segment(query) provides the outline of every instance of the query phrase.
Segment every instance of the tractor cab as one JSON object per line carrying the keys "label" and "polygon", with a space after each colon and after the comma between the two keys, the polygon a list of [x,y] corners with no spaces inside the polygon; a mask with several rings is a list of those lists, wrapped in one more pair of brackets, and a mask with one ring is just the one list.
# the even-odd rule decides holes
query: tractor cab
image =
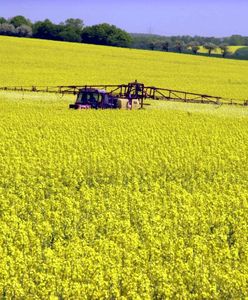
{"label": "tractor cab", "polygon": [[96,109],[101,108],[116,108],[117,102],[117,98],[114,97],[110,95],[104,90],[97,89],[91,88],[84,88],[79,91],[75,104],[70,104],[69,108],[80,109],[85,109],[92,108]]}

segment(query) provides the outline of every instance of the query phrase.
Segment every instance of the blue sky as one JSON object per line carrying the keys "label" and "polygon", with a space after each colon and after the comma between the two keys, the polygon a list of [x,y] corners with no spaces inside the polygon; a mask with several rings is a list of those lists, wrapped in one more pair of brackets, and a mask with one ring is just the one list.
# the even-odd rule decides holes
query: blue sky
{"label": "blue sky", "polygon": [[222,37],[237,34],[248,35],[248,20],[247,16],[248,10],[248,0],[238,0],[234,1],[226,0],[173,0],[155,0],[151,1],[145,0],[130,0],[120,1],[108,0],[104,1],[96,0],[91,0],[87,1],[81,0],[45,0],[41,1],[29,0],[0,0],[1,7],[0,16],[9,17],[20,14],[29,18],[33,21],[41,20],[48,18],[54,22],[58,23],[70,17],[83,19],[86,25],[91,25],[106,22],[117,26],[130,32],[151,33],[165,35],[191,35],[214,36]]}

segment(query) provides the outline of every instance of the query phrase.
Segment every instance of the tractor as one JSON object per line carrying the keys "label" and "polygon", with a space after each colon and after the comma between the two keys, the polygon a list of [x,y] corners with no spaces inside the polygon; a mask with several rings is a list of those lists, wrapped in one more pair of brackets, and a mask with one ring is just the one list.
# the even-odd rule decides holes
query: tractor
{"label": "tractor", "polygon": [[75,104],[71,104],[70,103],[69,108],[78,109],[87,109],[92,108],[96,109],[103,108],[101,109],[112,108],[117,108],[118,104],[118,98],[108,93],[104,90],[93,88],[89,88],[85,88],[80,90],[77,96]]}
{"label": "tractor", "polygon": [[136,81],[128,84],[125,90],[120,89],[119,93],[115,93],[115,90],[111,92],[108,92],[104,89],[99,89],[96,87],[89,87],[85,86],[84,88],[80,89],[77,95],[76,101],[74,104],[70,104],[68,108],[79,109],[91,109],[89,108],[98,109],[118,109],[116,108],[123,109],[137,109],[142,108],[143,102],[143,93],[139,93],[143,91],[143,84],[140,84]]}

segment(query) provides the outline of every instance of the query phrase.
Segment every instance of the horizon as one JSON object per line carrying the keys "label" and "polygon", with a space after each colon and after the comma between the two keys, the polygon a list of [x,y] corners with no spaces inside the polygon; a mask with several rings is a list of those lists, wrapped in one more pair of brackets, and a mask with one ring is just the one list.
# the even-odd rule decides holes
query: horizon
{"label": "horizon", "polygon": [[169,1],[155,0],[152,3],[147,0],[138,0],[134,3],[130,0],[123,2],[119,2],[111,0],[103,1],[97,0],[93,0],[89,3],[84,1],[76,0],[67,1],[63,0],[60,1],[56,0],[51,3],[49,0],[39,1],[23,0],[21,3],[16,0],[9,0],[2,8],[0,16],[6,18],[10,18],[17,15],[22,15],[34,22],[48,18],[53,22],[57,24],[64,21],[69,18],[78,18],[84,21],[85,26],[89,26],[102,23],[107,23],[112,24],[130,33],[149,34],[164,36],[183,36],[183,35],[221,38],[236,35],[248,36],[246,24],[246,12],[248,9],[248,4],[245,0],[229,1],[220,0],[218,1],[211,0],[199,2],[195,0],[184,1],[182,0]]}

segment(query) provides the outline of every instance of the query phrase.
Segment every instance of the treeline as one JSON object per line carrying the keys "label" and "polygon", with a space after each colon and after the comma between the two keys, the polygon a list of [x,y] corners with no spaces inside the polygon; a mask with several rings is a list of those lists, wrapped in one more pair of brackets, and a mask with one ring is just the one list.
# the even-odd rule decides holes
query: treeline
{"label": "treeline", "polygon": [[0,35],[16,36],[23,37],[31,37],[35,38],[52,40],[74,42],[79,42],[113,46],[126,47],[130,47],[132,40],[131,36],[123,30],[113,25],[105,23],[92,26],[84,26],[83,20],[70,18],[59,24],[54,24],[48,19],[33,23],[28,19],[23,16],[16,16],[12,18],[6,19],[0,16]]}
{"label": "treeline", "polygon": [[196,38],[179,36],[175,37],[165,37],[153,35],[146,35],[132,34],[133,38],[133,45],[132,43],[133,48],[141,49],[158,50],[169,52],[190,53],[197,54],[203,47],[210,56],[214,50],[219,48],[221,53],[224,58],[229,54],[228,49],[229,44],[222,41],[218,41],[214,38]]}
{"label": "treeline", "polygon": [[201,45],[203,45],[207,43],[212,43],[218,46],[224,43],[230,46],[248,46],[248,37],[243,36],[239,35],[233,35],[229,37],[219,38],[213,37],[209,37],[193,36],[195,37],[187,36],[167,36],[169,37],[159,35],[147,34],[139,34],[131,33],[131,34],[133,41],[132,46],[136,48],[148,49],[150,48],[150,44],[153,43],[157,46],[162,43],[167,42],[170,46],[172,48],[179,42],[183,44],[184,45],[186,45],[190,43],[195,42]]}
{"label": "treeline", "polygon": [[[91,26],[85,26],[83,20],[79,19],[70,18],[56,25],[48,19],[42,21],[32,22],[23,16],[20,15],[7,19],[0,17],[0,35],[16,36],[23,37],[30,37],[42,39],[83,43],[123,47],[127,47],[141,49],[157,50],[169,52],[190,53],[196,54],[202,50],[202,45],[207,51],[208,55],[212,55],[215,49],[219,48],[219,52],[224,57],[234,57],[234,55],[229,53],[228,46],[248,46],[248,38],[240,35],[233,35],[229,37],[222,38],[194,36],[172,36],[168,37],[164,36],[147,34],[130,34],[116,26],[105,23]],[[247,47],[246,50],[237,50],[236,58],[248,59]]]}
{"label": "treeline", "polygon": [[197,36],[193,37],[189,36],[173,36],[169,37],[157,35],[147,34],[131,34],[133,42],[132,43],[133,48],[141,49],[158,50],[185,53],[191,52],[196,55],[201,48],[202,45],[206,49],[209,55],[211,55],[213,51],[219,48],[221,52],[223,57],[227,56],[229,54],[228,50],[228,46],[248,46],[248,38],[240,35],[233,35],[229,37],[220,38],[212,37],[205,37]]}

